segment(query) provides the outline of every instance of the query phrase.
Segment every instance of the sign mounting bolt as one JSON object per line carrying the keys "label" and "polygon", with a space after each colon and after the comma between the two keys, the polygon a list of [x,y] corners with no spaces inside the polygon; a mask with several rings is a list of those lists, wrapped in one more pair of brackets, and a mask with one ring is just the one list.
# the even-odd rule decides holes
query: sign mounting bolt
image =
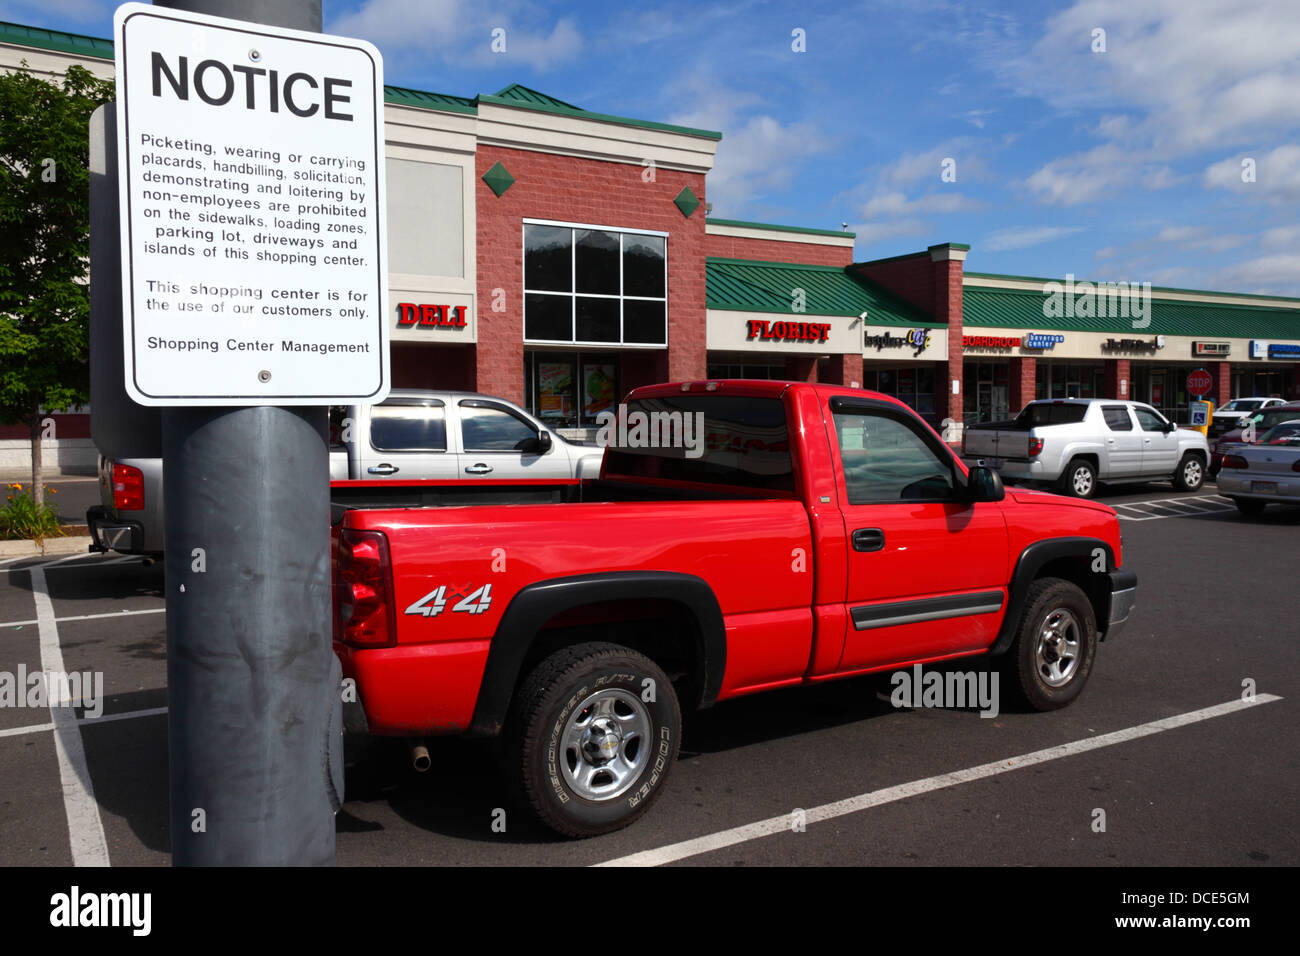
{"label": "sign mounting bolt", "polygon": [[251,61],[256,62],[260,61],[261,57],[260,51],[256,49],[250,49],[248,56]]}
{"label": "sign mounting bolt", "polygon": [[258,373],[258,377],[260,382],[265,383],[270,381],[272,376],[268,370],[263,370]]}

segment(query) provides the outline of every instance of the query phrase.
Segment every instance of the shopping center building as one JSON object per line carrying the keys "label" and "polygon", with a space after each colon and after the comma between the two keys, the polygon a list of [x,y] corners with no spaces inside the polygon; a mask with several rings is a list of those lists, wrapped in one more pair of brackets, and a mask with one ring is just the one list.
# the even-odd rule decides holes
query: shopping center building
{"label": "shopping center building", "polygon": [[[780,378],[876,389],[900,397],[955,441],[964,422],[1006,417],[1034,397],[1103,396],[1146,400],[1172,417],[1187,420],[1187,372],[1209,370],[1217,404],[1237,395],[1300,395],[1300,299],[1088,283],[965,271],[971,247],[950,241],[889,258],[855,263],[853,233],[712,218],[707,213],[707,180],[722,133],[599,113],[516,84],[472,97],[387,87],[385,98],[393,386],[474,390],[511,398],[568,435],[593,428],[596,415],[633,387],[663,380],[733,377]],[[27,69],[52,79],[76,63],[105,78],[113,72],[112,41],[0,23],[0,70]],[[58,416],[60,441],[46,457],[70,469],[95,459],[81,416]],[[23,429],[0,430],[0,468],[27,448]]]}

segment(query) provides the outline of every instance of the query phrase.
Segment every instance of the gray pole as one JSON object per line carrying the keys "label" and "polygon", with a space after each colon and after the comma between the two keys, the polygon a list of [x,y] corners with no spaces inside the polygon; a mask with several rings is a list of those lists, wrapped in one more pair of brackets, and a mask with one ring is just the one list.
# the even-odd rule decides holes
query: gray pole
{"label": "gray pole", "polygon": [[[342,797],[340,667],[331,648],[328,409],[259,406],[243,408],[164,408],[162,416],[166,536],[165,549],[172,853],[175,865],[333,865],[335,857],[334,816]],[[321,29],[321,0],[156,0],[155,5],[316,32]]]}

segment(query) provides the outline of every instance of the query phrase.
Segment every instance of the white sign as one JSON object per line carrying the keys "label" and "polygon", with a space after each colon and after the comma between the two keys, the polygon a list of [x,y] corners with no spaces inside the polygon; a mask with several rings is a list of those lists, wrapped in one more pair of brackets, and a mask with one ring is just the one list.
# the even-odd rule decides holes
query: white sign
{"label": "white sign", "polygon": [[116,10],[115,20],[126,387],[133,400],[145,405],[323,405],[381,401],[388,393],[389,373],[382,58],[366,41],[295,31],[129,2]]}
{"label": "white sign", "polygon": [[1195,401],[1190,403],[1189,407],[1191,420],[1190,425],[1194,428],[1207,426],[1209,424],[1210,406],[1208,402]]}

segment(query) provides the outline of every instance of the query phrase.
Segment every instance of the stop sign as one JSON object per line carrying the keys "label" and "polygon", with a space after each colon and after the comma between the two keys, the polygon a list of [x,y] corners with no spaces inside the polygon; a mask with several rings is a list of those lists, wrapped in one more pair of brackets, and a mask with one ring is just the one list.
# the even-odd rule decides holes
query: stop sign
{"label": "stop sign", "polygon": [[1203,369],[1199,369],[1190,373],[1187,378],[1186,383],[1188,393],[1194,395],[1204,395],[1209,393],[1213,386],[1213,379],[1209,372]]}

